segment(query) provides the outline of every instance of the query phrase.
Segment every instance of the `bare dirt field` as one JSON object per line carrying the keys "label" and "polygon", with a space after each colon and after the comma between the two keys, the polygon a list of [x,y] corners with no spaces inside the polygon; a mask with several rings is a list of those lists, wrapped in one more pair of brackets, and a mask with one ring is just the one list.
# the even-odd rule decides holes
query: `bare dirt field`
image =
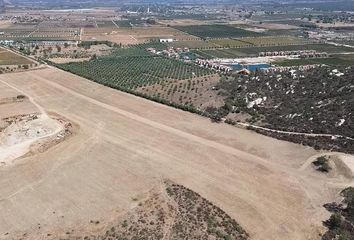
{"label": "bare dirt field", "polygon": [[167,25],[174,26],[180,26],[197,25],[204,25],[210,23],[207,21],[192,19],[172,19],[170,20],[160,20],[158,21],[159,23],[167,26]]}
{"label": "bare dirt field", "polygon": [[8,50],[0,47],[0,65],[17,65],[28,64],[32,64],[35,62],[31,60],[28,59],[28,58],[18,55],[20,54],[15,54],[15,53]]}
{"label": "bare dirt field", "polygon": [[95,40],[102,41],[110,41],[116,43],[120,43],[124,45],[131,44],[137,44],[146,42],[152,39],[161,38],[173,38],[179,40],[193,40],[198,39],[195,37],[172,28],[166,27],[159,27],[145,27],[123,28],[112,27],[98,28],[85,28],[83,34],[82,40],[89,41]]}
{"label": "bare dirt field", "polygon": [[287,30],[298,29],[299,27],[287,24],[273,23],[263,23],[261,24],[252,24],[252,26],[259,28],[271,29],[280,30]]}
{"label": "bare dirt field", "polygon": [[[253,239],[294,239],[298,240],[319,239],[319,233],[323,231],[322,220],[328,219],[329,213],[321,206],[334,200],[345,186],[353,184],[353,180],[345,177],[331,177],[314,171],[307,160],[319,153],[310,148],[277,140],[224,124],[211,123],[208,119],[116,91],[54,68],[0,75],[0,90],[6,89],[8,97],[23,94],[28,98],[23,102],[10,104],[22,104],[15,115],[43,112],[63,118],[78,127],[71,137],[42,151],[16,159],[15,164],[0,166],[0,239],[58,239],[58,236],[75,234],[79,235],[105,231],[111,228],[112,222],[122,218],[146,200],[153,189],[164,188],[163,180],[167,179],[189,188],[220,208],[239,223]],[[15,114],[9,104],[0,104],[1,119]]]}
{"label": "bare dirt field", "polygon": [[81,62],[88,61],[91,59],[89,58],[67,58],[61,57],[57,57],[55,58],[50,58],[50,62],[51,61],[58,64],[66,63],[75,62]]}

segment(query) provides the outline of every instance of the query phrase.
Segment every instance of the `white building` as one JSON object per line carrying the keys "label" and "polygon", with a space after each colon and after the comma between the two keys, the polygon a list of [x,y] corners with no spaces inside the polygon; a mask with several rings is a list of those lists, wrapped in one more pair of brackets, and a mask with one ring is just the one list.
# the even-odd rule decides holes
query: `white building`
{"label": "white building", "polygon": [[160,39],[160,42],[163,43],[170,43],[174,41],[173,39]]}

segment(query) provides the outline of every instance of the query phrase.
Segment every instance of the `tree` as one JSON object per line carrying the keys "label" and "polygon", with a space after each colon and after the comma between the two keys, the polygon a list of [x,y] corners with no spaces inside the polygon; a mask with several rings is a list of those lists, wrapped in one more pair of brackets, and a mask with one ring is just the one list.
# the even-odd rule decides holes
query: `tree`
{"label": "tree", "polygon": [[347,205],[347,209],[348,215],[352,217],[354,221],[354,189],[353,187],[349,187],[342,191],[341,194],[344,198],[344,203],[348,204]]}
{"label": "tree", "polygon": [[342,221],[342,217],[339,213],[335,213],[333,214],[332,214],[330,218],[327,222],[328,226],[329,229],[334,230],[340,228]]}

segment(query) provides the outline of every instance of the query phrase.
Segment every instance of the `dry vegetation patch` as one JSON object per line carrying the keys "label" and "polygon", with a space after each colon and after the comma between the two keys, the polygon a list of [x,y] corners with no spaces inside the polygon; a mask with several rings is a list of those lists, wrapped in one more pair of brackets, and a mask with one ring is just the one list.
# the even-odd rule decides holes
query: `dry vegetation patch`
{"label": "dry vegetation patch", "polygon": [[[195,192],[181,185],[166,180],[162,192],[152,191],[149,197],[141,202],[136,207],[120,220],[115,223],[105,227],[106,229],[101,234],[89,235],[84,237],[73,234],[69,231],[63,239],[107,240],[114,239],[124,240],[145,239],[157,240],[160,239],[189,239],[240,240],[244,240],[248,239],[248,235],[237,222],[221,209]],[[90,221],[94,225],[99,224],[99,221]]]}
{"label": "dry vegetation patch", "polygon": [[34,62],[26,58],[14,53],[2,48],[0,48],[0,65],[24,65],[33,64]]}
{"label": "dry vegetation patch", "polygon": [[110,27],[99,28],[95,28],[85,29],[83,36],[83,40],[91,41],[94,40],[103,41],[107,40],[116,43],[120,43],[124,45],[144,43],[144,42],[148,42],[152,39],[163,38],[171,38],[179,40],[195,40],[198,38],[185,33],[169,27],[152,26],[150,27],[145,27],[119,28],[115,27],[109,28]]}
{"label": "dry vegetation patch", "polygon": [[155,84],[143,87],[138,88],[137,91],[145,94],[151,96],[161,98],[174,103],[183,105],[192,105],[201,109],[205,109],[208,107],[219,107],[223,106],[224,102],[222,97],[217,94],[217,91],[213,90],[219,81],[221,76],[215,74],[207,76],[194,78],[185,80],[168,80],[160,84]]}

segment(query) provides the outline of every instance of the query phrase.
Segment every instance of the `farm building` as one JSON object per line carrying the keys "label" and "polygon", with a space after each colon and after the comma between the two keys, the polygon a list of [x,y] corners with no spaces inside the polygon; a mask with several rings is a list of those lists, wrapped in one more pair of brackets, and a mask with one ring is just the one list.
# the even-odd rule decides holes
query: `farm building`
{"label": "farm building", "polygon": [[174,41],[175,40],[170,38],[168,39],[160,39],[159,41],[162,43],[170,43]]}
{"label": "farm building", "polygon": [[12,40],[0,40],[0,44],[7,45],[13,45],[14,43],[14,41]]}

